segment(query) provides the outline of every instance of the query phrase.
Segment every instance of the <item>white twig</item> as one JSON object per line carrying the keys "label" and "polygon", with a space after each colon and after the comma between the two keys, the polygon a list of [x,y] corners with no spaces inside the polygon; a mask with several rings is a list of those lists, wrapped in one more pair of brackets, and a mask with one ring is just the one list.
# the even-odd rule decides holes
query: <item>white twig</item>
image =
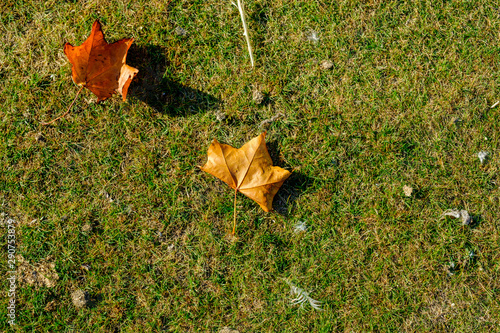
{"label": "white twig", "polygon": [[470,225],[472,222],[472,218],[469,214],[467,210],[457,210],[449,209],[445,211],[444,211],[442,215],[442,217],[446,216],[450,216],[461,220],[462,221],[462,225]]}
{"label": "white twig", "polygon": [[250,41],[247,27],[245,17],[244,9],[243,4],[241,0],[237,0],[237,6],[240,13],[244,31],[244,35],[246,39],[249,53],[251,62],[252,68],[254,67],[254,62],[252,49]]}
{"label": "white twig", "polygon": [[283,116],[284,116],[284,114],[280,112],[279,113],[270,118],[265,120],[260,123],[259,128],[266,124],[274,122],[274,121]]}

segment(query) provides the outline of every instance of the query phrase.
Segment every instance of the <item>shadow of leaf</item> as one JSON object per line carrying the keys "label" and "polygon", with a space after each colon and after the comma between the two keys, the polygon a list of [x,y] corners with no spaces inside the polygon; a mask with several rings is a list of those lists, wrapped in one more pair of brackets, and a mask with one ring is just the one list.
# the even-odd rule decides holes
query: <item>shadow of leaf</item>
{"label": "shadow of leaf", "polygon": [[165,73],[169,63],[165,55],[165,49],[155,45],[147,45],[139,46],[132,44],[127,57],[127,63],[131,66],[138,68],[139,72],[130,87],[128,96],[132,98],[136,98],[142,101],[154,109],[158,112],[175,116],[183,116],[209,110],[217,107],[220,101],[211,95],[201,91],[176,82],[168,78]]}
{"label": "shadow of leaf", "polygon": [[[313,179],[302,173],[294,171],[288,179],[283,184],[274,199],[273,204],[273,209],[278,213],[284,216],[288,216],[293,213],[296,205],[295,202],[313,183]],[[280,149],[278,144],[274,140],[266,143],[274,166],[279,166],[290,171],[292,168],[280,158]]]}
{"label": "shadow of leaf", "polygon": [[93,295],[86,293],[86,299],[87,303],[86,307],[90,309],[92,309],[96,308],[103,299],[102,295],[101,294],[97,294]]}

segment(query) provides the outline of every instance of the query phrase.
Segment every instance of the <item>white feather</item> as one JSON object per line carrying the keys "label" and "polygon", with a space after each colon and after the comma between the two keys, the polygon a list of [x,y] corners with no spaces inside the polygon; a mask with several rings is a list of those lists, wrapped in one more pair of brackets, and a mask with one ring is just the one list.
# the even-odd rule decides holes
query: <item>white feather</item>
{"label": "white feather", "polygon": [[301,220],[294,225],[294,230],[296,233],[301,232],[306,232],[308,228],[308,227],[305,221]]}
{"label": "white feather", "polygon": [[301,307],[303,307],[304,303],[309,302],[312,308],[316,309],[314,310],[322,311],[321,304],[322,302],[314,299],[309,296],[309,293],[302,289],[294,285],[290,282],[288,280],[284,279],[285,282],[290,286],[291,290],[291,294],[297,296],[297,298],[291,300],[291,305],[295,305],[300,304]]}

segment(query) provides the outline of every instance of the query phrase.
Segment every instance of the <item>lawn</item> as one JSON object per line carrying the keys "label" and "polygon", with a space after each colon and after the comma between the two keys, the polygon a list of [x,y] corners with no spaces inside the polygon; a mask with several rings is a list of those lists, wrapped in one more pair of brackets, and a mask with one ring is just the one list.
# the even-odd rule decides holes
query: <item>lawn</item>
{"label": "lawn", "polygon": [[[500,104],[500,6],[494,1],[244,1],[256,66],[252,69],[238,9],[228,1],[89,0],[75,1],[3,0],[0,4],[0,257],[0,332],[494,332],[500,330]],[[223,182],[199,169],[207,160],[207,149],[214,139],[238,148],[264,131],[273,163],[292,172],[274,198],[273,211],[266,214],[256,203],[239,193],[236,236],[231,236],[234,192]],[[81,45],[99,18],[108,42],[134,37],[126,62],[140,71],[130,86],[126,103],[117,95],[101,103],[85,88],[66,117],[46,126],[41,124],[65,112],[79,89],[72,81],[70,64],[63,51],[64,44]],[[15,225],[16,317],[13,327],[8,323],[9,287],[8,243],[9,225]],[[321,303],[321,310],[314,310],[308,302],[294,306],[289,282]],[[466,210],[472,217],[471,224],[443,214],[448,209]],[[481,162],[478,152],[489,153]]]}

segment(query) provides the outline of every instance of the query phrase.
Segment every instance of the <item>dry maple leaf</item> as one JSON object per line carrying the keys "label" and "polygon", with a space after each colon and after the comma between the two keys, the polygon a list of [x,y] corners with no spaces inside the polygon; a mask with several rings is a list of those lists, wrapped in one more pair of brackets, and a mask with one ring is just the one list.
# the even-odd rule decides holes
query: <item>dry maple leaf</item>
{"label": "dry maple leaf", "polygon": [[236,207],[236,194],[239,191],[259,204],[264,211],[269,212],[272,208],[272,202],[275,195],[283,183],[291,174],[289,171],[273,165],[265,143],[265,139],[266,131],[254,138],[238,149],[225,144],[220,144],[215,138],[208,150],[208,162],[200,169],[222,180],[235,190],[235,210],[233,230],[233,235],[235,231]]}
{"label": "dry maple leaf", "polygon": [[[138,69],[129,66],[125,63],[128,50],[133,42],[133,38],[126,38],[110,44],[107,43],[104,37],[99,20],[96,20],[93,24],[90,35],[82,45],[76,46],[66,43],[64,47],[64,51],[69,60],[72,65],[72,76],[74,83],[81,86],[77,96],[84,87],[88,88],[91,91],[98,97],[98,102],[102,101],[110,97],[116,92],[122,95],[125,102],[129,86],[134,76],[138,73]],[[76,99],[75,99],[66,112],[62,115],[46,124],[51,123],[64,116],[68,113]]]}
{"label": "dry maple leaf", "polygon": [[83,44],[79,46],[73,46],[68,43],[65,44],[64,51],[72,65],[72,77],[75,84],[82,85],[90,90],[98,97],[98,101],[104,100],[110,97],[116,92],[120,93],[125,101],[129,85],[134,76],[138,73],[137,69],[127,65],[125,63],[128,50],[133,42],[133,38],[126,38],[110,44],[107,43],[104,37],[99,20],[96,20],[92,27],[91,34]]}

